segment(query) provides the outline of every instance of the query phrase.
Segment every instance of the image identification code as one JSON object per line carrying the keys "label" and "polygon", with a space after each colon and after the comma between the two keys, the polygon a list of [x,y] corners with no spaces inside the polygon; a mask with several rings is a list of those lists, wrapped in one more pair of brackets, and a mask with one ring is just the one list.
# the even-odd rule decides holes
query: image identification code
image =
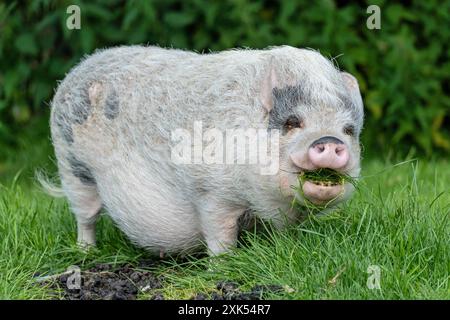
{"label": "image identification code", "polygon": [[250,305],[244,304],[224,304],[219,308],[204,306],[190,306],[187,304],[184,306],[179,307],[178,312],[179,315],[204,315],[207,319],[211,314],[234,315],[265,315],[269,314],[270,308],[270,304],[254,304]]}

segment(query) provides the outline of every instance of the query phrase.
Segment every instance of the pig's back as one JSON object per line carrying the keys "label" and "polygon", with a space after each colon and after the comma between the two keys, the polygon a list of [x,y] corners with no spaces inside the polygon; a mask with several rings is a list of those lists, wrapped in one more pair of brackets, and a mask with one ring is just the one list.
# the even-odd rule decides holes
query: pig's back
{"label": "pig's back", "polygon": [[215,126],[228,127],[226,114],[234,113],[236,118],[241,113],[253,114],[251,108],[246,109],[241,106],[251,104],[251,78],[257,77],[257,72],[243,77],[241,72],[244,62],[249,69],[261,59],[258,52],[232,51],[216,54],[201,55],[192,52],[154,47],[133,46],[108,49],[91,55],[70,71],[64,80],[59,86],[52,103],[52,135],[54,140],[59,140],[67,144],[76,144],[90,148],[98,147],[99,142],[114,143],[118,138],[130,145],[145,143],[138,140],[146,139],[145,144],[152,143],[158,144],[166,143],[175,129],[179,128],[192,129],[193,121],[202,121]]}

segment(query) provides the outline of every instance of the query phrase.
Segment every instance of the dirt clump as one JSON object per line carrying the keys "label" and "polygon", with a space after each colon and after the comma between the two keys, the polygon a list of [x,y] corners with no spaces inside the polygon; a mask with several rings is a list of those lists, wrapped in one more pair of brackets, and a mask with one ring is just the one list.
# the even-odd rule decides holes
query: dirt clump
{"label": "dirt clump", "polygon": [[73,282],[73,274],[63,273],[51,284],[51,288],[63,290],[63,298],[70,300],[135,300],[139,292],[145,292],[162,288],[162,279],[149,271],[135,268],[128,264],[118,267],[106,264],[99,264],[89,270],[80,272],[80,276],[79,285],[68,285],[68,281]]}
{"label": "dirt clump", "polygon": [[283,287],[279,285],[256,285],[252,287],[249,291],[242,291],[237,283],[228,281],[219,281],[216,286],[217,291],[210,293],[211,294],[200,293],[191,298],[194,300],[204,300],[208,299],[215,300],[259,300],[263,299],[263,294],[270,292],[278,292],[283,291]]}

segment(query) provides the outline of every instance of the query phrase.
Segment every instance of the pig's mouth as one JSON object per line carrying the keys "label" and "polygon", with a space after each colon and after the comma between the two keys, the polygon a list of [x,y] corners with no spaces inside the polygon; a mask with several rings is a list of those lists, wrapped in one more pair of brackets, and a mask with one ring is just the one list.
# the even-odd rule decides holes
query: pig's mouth
{"label": "pig's mouth", "polygon": [[299,179],[301,190],[300,190],[304,198],[305,198],[315,205],[326,205],[339,198],[344,195],[346,184],[351,179],[347,175],[328,168],[323,168],[312,171],[302,171],[299,175]]}
{"label": "pig's mouth", "polygon": [[344,194],[345,189],[343,184],[336,184],[324,183],[326,182],[321,183],[316,181],[307,181],[302,182],[302,189],[304,197],[306,198],[314,204],[319,205],[324,205],[340,197],[339,196]]}

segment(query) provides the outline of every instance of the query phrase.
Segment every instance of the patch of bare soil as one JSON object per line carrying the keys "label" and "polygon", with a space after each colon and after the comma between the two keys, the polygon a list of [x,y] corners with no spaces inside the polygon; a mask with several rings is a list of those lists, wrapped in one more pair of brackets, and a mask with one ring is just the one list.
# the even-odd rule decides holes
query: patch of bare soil
{"label": "patch of bare soil", "polygon": [[[132,300],[136,299],[139,293],[148,292],[152,293],[150,298],[156,300],[161,300],[165,299],[164,295],[158,290],[163,288],[163,278],[144,268],[149,265],[145,263],[137,267],[127,264],[119,266],[114,266],[106,264],[99,264],[92,268],[85,271],[80,272],[78,286],[73,284],[73,273],[64,273],[41,283],[44,284],[55,290],[62,291],[62,295],[63,299],[72,300]],[[256,285],[248,291],[242,291],[237,283],[229,281],[222,281],[217,284],[215,289],[208,292],[200,292],[191,297],[191,300],[258,300],[262,299],[264,293],[282,291],[284,287],[277,285]]]}
{"label": "patch of bare soil", "polygon": [[[162,288],[162,279],[149,271],[134,267],[127,264],[122,266],[116,267],[106,264],[98,264],[93,268],[81,272],[80,277],[79,286],[73,284],[73,274],[65,273],[59,276],[51,281],[50,287],[56,289],[63,290],[63,298],[70,300],[135,300],[139,292],[144,292]],[[158,299],[158,297],[153,298]]]}

